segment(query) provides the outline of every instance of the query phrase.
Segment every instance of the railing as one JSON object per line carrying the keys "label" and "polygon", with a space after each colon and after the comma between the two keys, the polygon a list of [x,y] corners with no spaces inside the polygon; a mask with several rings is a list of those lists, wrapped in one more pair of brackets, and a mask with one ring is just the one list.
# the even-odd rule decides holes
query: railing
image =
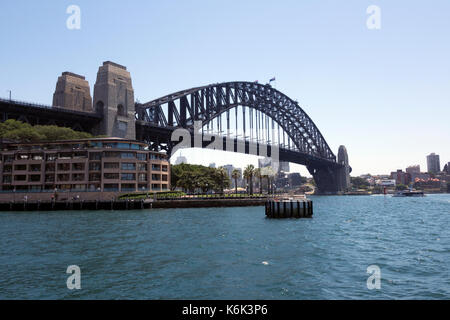
{"label": "railing", "polygon": [[84,112],[73,110],[68,110],[61,107],[55,106],[55,107],[48,105],[31,102],[23,101],[19,100],[11,99],[0,98],[0,102],[12,104],[16,105],[20,105],[29,107],[38,108],[49,110],[56,109],[59,111],[61,111],[75,114],[84,115],[84,116],[89,115],[95,117],[101,117],[101,114],[98,113]]}

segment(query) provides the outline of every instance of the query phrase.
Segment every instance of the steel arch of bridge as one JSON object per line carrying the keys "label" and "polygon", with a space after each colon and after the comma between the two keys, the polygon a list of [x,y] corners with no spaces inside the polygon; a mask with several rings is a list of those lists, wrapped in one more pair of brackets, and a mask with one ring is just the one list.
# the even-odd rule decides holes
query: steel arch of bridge
{"label": "steel arch of bridge", "polygon": [[[226,111],[239,106],[248,107],[266,114],[280,126],[294,143],[296,151],[306,155],[336,163],[336,158],[318,128],[298,103],[279,91],[270,86],[251,82],[227,82],[189,89],[174,93],[147,103],[136,105],[136,119],[157,127],[179,127],[192,129],[195,121],[201,121],[205,125]],[[162,109],[166,104],[167,110]]]}

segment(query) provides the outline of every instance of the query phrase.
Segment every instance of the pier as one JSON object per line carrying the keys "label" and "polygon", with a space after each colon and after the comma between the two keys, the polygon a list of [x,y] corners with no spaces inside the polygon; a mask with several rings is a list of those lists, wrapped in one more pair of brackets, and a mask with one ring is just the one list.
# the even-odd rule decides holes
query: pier
{"label": "pier", "polygon": [[272,199],[268,200],[265,204],[265,211],[267,218],[281,219],[282,218],[311,218],[313,214],[313,205],[312,201],[302,197],[303,198],[279,199]]}

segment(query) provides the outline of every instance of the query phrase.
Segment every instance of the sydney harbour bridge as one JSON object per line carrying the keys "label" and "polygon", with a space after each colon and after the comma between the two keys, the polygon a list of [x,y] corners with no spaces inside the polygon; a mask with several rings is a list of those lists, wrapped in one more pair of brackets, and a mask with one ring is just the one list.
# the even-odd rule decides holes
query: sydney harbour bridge
{"label": "sydney harbour bridge", "polygon": [[52,106],[46,106],[7,99],[0,99],[1,120],[15,119],[34,124],[54,124],[97,134],[134,139],[147,142],[153,150],[167,152],[170,156],[182,142],[186,145],[186,134],[182,137],[176,134],[181,129],[190,136],[188,147],[210,148],[213,144],[215,149],[264,156],[274,157],[276,149],[276,160],[289,162],[305,165],[315,180],[319,193],[328,194],[343,192],[348,188],[350,168],[346,149],[341,145],[337,158],[332,151],[318,128],[297,102],[269,85],[252,82],[234,82],[218,83],[176,92],[146,103],[135,102],[130,74],[124,66],[108,61],[99,68],[94,89],[94,98],[91,100],[89,85],[84,77],[66,71],[58,78]]}

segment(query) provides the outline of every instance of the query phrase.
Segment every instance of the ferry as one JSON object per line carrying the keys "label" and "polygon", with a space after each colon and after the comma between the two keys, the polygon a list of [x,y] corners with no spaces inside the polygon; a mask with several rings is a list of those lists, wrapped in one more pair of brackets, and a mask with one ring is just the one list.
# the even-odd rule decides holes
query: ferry
{"label": "ferry", "polygon": [[393,197],[423,197],[425,196],[423,191],[416,191],[408,190],[405,190],[401,191],[397,191],[394,195],[393,193]]}

